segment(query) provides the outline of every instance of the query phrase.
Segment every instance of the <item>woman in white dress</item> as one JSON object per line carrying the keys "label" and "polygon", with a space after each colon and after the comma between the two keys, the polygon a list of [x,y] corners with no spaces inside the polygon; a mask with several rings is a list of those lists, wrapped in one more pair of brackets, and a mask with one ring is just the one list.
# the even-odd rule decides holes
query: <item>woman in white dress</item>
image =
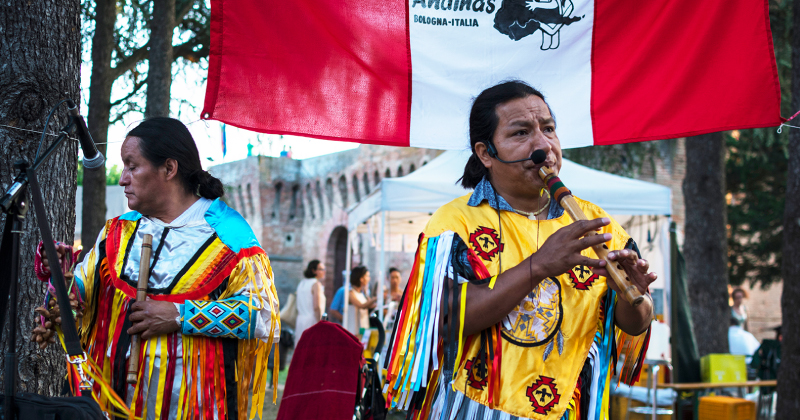
{"label": "woman in white dress", "polygon": [[318,260],[312,260],[308,265],[304,273],[304,279],[298,284],[296,294],[297,316],[294,335],[294,342],[296,347],[303,332],[308,328],[312,326],[320,320],[326,304],[322,280],[325,276],[325,265]]}
{"label": "woman in white dress", "polygon": [[361,327],[365,329],[369,327],[369,310],[375,308],[376,304],[376,297],[367,298],[364,292],[366,291],[370,280],[370,274],[367,268],[363,266],[359,266],[352,269],[350,277],[350,289],[348,297],[349,303],[348,312],[346,318],[346,327],[348,331],[355,335],[359,335]]}

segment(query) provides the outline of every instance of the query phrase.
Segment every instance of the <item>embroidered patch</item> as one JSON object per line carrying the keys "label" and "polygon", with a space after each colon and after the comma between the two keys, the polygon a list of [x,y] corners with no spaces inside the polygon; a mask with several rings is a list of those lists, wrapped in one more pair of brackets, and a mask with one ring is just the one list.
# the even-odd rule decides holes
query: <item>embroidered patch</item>
{"label": "embroidered patch", "polygon": [[510,312],[503,321],[502,333],[504,338],[517,345],[525,347],[541,346],[551,341],[556,335],[560,328],[563,317],[563,312],[561,292],[561,286],[557,278],[551,277],[543,280],[532,292],[528,294],[516,308]]}
{"label": "embroidered patch", "polygon": [[580,290],[588,290],[589,288],[599,277],[598,275],[593,273],[590,268],[582,265],[580,265],[575,267],[567,273],[569,276],[575,289]]}
{"label": "embroidered patch", "polygon": [[484,363],[479,358],[475,357],[467,361],[465,368],[468,372],[467,383],[471,387],[482,391],[487,385],[487,370]]}
{"label": "embroidered patch", "polygon": [[505,245],[500,242],[498,234],[494,229],[480,226],[477,230],[470,234],[469,240],[472,245],[474,250],[478,256],[487,261],[491,261],[494,256],[503,251]]}
{"label": "embroidered patch", "polygon": [[535,413],[546,415],[555,405],[559,403],[560,397],[553,378],[542,376],[540,376],[527,390],[526,394],[530,400]]}

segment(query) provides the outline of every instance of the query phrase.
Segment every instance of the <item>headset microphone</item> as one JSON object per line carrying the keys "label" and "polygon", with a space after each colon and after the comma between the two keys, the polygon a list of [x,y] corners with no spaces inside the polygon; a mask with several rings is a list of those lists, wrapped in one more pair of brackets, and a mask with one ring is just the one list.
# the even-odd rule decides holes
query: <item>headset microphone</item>
{"label": "headset microphone", "polygon": [[545,151],[541,149],[538,149],[533,152],[530,157],[522,159],[509,161],[504,160],[499,157],[496,149],[491,141],[485,143],[487,147],[487,151],[490,157],[496,159],[501,162],[508,164],[522,162],[529,160],[532,160],[536,165],[543,163],[546,159],[547,155]]}

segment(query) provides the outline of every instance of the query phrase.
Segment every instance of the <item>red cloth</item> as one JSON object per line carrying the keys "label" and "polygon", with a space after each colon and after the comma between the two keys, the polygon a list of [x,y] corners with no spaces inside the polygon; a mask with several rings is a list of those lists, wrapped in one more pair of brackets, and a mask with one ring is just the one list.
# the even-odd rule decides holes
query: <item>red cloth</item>
{"label": "red cloth", "polygon": [[[544,91],[564,127],[560,137],[564,148],[681,137],[731,129],[777,126],[780,122],[780,92],[766,0],[673,0],[669,1],[599,0],[592,2],[558,2],[559,8],[576,6],[574,21],[553,37],[560,45],[544,52],[544,31],[515,42],[494,29],[500,8],[516,3],[551,9],[557,2],[531,2],[506,0],[470,1],[421,1],[301,0],[264,2],[259,0],[212,0],[208,83],[202,117],[255,131],[376,144],[457,149],[466,147],[467,108],[471,97],[500,80],[520,77]],[[512,61],[532,60],[521,67],[498,61],[498,53],[519,49]],[[576,125],[591,126],[591,130],[569,135]],[[517,74],[541,66],[543,72]],[[477,46],[473,34],[484,34]],[[432,124],[448,128],[441,133]]]}
{"label": "red cloth", "polygon": [[304,331],[292,358],[277,420],[351,420],[353,415],[356,403],[356,392],[359,387],[359,371],[364,362],[362,353],[363,347],[357,338],[340,326],[326,321],[322,321]]}

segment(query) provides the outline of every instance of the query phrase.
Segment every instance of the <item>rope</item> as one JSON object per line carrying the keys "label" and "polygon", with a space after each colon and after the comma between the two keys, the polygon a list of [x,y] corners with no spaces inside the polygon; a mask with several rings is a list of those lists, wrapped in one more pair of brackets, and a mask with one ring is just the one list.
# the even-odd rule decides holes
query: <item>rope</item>
{"label": "rope", "polygon": [[800,109],[783,123],[781,124],[777,130],[778,134],[782,133],[782,128],[785,126],[793,128],[800,128],[800,127],[794,126],[787,124],[785,123],[787,123],[799,115],[800,115]]}
{"label": "rope", "polygon": [[[15,130],[27,132],[34,133],[38,135],[42,132],[33,130],[27,129],[6,125],[0,124],[0,127],[13,129]],[[95,142],[95,144],[105,144],[118,143],[122,143],[124,140],[120,141],[102,142]],[[45,133],[45,135],[56,137],[60,135],[60,133],[56,134],[52,133]],[[68,137],[69,139],[77,141],[78,139],[74,137]]]}

